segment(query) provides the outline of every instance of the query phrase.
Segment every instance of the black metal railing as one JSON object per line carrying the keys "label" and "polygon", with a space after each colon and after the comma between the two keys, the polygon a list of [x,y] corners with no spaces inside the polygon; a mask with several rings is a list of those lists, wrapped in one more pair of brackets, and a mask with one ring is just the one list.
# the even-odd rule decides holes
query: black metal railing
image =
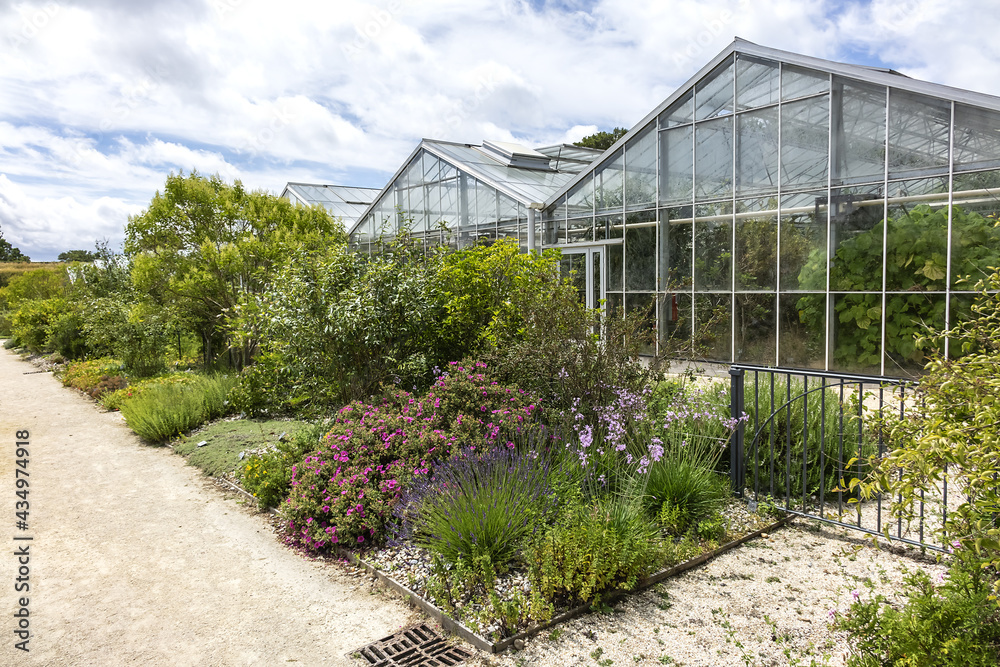
{"label": "black metal railing", "polygon": [[730,478],[735,493],[753,502],[769,501],[785,512],[876,535],[887,535],[894,541],[943,552],[940,544],[928,542],[931,531],[944,525],[948,509],[947,475],[943,491],[930,497],[921,492],[910,523],[898,516],[892,526],[881,495],[864,499],[848,487],[851,478],[864,479],[870,470],[871,460],[884,454],[893,443],[888,442],[888,422],[892,419],[904,419],[913,411],[919,409],[911,381],[895,378],[817,371],[778,369],[735,364],[730,368],[732,417],[742,418],[732,436],[730,451]]}

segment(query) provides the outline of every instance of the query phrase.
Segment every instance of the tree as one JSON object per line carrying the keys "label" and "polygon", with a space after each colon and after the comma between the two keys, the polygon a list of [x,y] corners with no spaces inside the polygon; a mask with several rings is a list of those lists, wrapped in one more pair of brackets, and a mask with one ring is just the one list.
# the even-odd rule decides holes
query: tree
{"label": "tree", "polygon": [[91,251],[83,250],[71,250],[58,254],[58,260],[62,262],[82,262],[89,263],[94,261],[98,258],[97,254]]}
{"label": "tree", "polygon": [[[267,288],[289,246],[301,243],[318,247],[333,242],[347,242],[343,226],[332,219],[322,207],[305,208],[262,191],[247,191],[239,181],[229,185],[216,175],[209,178],[193,173],[168,176],[163,193],[157,192],[145,212],[130,218],[126,228],[125,254],[132,262],[132,277],[135,287],[154,304],[171,309],[185,326],[201,335],[206,360],[210,361],[230,344],[225,323],[236,305],[248,295],[261,293]],[[247,362],[255,347],[255,341],[248,339],[239,351],[229,347],[232,363],[239,367]]]}
{"label": "tree", "polygon": [[22,253],[18,248],[11,245],[7,240],[3,238],[2,233],[0,233],[0,262],[31,262],[30,258]]}
{"label": "tree", "polygon": [[601,131],[583,138],[579,142],[575,142],[573,145],[587,148],[591,148],[601,150],[606,150],[610,147],[628,132],[627,128],[616,127],[611,132]]}

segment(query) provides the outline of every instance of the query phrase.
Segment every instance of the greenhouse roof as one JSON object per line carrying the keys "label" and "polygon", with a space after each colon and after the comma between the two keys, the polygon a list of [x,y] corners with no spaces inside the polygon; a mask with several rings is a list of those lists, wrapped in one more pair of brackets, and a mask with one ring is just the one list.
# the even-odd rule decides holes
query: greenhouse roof
{"label": "greenhouse roof", "polygon": [[[778,61],[797,67],[810,69],[866,83],[888,86],[901,91],[947,100],[994,111],[1000,111],[1000,97],[914,79],[890,69],[841,63],[758,45],[737,37],[730,45],[709,62],[645,117],[603,154],[602,158],[593,162],[590,169],[577,175],[557,189],[545,202],[546,206],[552,205],[582,179],[601,165],[618,158],[623,147],[635,136],[654,123],[659,115],[687,95],[706,79],[710,79],[716,69],[735,53],[750,57]],[[705,118],[720,117],[731,114],[736,110],[724,106],[733,102],[727,95],[719,95],[720,107],[712,110]],[[1000,142],[1000,135],[995,141]],[[707,103],[716,101],[709,99]]]}
{"label": "greenhouse roof", "polygon": [[339,218],[348,226],[353,226],[365,210],[380,192],[378,188],[369,188],[335,185],[311,184],[289,182],[280,196],[310,206],[319,204],[323,206],[334,216]]}
{"label": "greenhouse roof", "polygon": [[[424,150],[525,205],[543,202],[601,155],[603,151],[564,144],[560,144],[532,149],[517,144],[486,141],[480,145],[423,139],[382,190],[375,193],[370,202],[377,202],[383,193],[387,192],[415,158]],[[362,219],[368,214],[371,204],[356,215],[355,221]]]}

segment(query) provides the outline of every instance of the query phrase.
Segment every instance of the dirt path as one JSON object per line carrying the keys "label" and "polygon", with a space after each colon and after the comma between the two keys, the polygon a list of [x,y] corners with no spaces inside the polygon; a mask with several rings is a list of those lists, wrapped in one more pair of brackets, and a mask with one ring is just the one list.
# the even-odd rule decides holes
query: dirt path
{"label": "dirt path", "polygon": [[[65,388],[48,373],[24,374],[35,369],[8,351],[0,350],[0,540],[4,545],[0,559],[0,665],[349,665],[344,653],[420,618],[397,600],[371,591],[368,582],[319,563],[309,562],[280,545],[265,520],[219,492],[201,474],[168,449],[145,446],[128,430],[117,413],[103,413],[85,398]],[[15,432],[30,430],[30,512],[27,532],[15,527]],[[15,648],[18,599],[28,596],[31,636],[27,655]],[[30,593],[13,591],[20,566],[13,550],[30,544]],[[12,539],[33,536],[31,542]]]}

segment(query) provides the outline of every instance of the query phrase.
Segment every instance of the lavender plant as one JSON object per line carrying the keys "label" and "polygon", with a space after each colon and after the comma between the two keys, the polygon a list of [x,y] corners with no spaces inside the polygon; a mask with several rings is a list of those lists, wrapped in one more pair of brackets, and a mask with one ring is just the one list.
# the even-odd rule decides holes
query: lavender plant
{"label": "lavender plant", "polygon": [[496,449],[479,455],[469,449],[434,467],[431,475],[421,479],[404,495],[397,507],[396,515],[402,520],[402,534],[411,538],[413,542],[439,555],[448,563],[473,563],[487,561],[495,568],[501,569],[509,562],[524,539],[533,533],[558,502],[550,484],[551,464],[544,454],[523,453],[515,449]]}

